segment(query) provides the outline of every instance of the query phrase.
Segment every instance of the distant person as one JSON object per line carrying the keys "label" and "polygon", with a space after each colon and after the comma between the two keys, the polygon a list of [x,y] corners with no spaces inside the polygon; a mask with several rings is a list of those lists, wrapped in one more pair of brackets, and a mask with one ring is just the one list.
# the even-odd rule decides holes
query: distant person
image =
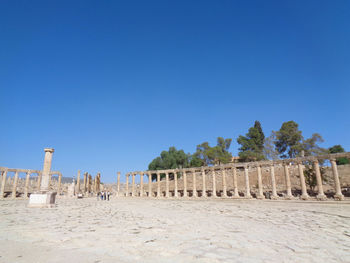
{"label": "distant person", "polygon": [[100,198],[101,196],[101,200],[103,200],[104,192],[102,190],[101,194]]}
{"label": "distant person", "polygon": [[99,200],[101,192],[98,192],[97,195],[97,202]]}
{"label": "distant person", "polygon": [[108,193],[104,192],[104,200],[106,200],[106,194]]}
{"label": "distant person", "polygon": [[110,194],[111,194],[108,190],[107,195],[108,202],[110,199]]}

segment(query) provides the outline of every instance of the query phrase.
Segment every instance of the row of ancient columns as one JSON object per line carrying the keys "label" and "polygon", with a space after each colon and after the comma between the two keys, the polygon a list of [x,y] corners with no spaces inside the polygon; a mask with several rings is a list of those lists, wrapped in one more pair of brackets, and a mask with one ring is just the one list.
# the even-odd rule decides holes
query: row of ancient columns
{"label": "row of ancient columns", "polygon": [[[179,192],[177,183],[179,174],[181,174],[183,178],[183,193],[182,197],[188,197],[187,180],[188,173],[192,173],[192,189],[193,197],[198,197],[196,179],[196,172],[200,169],[187,169],[185,170],[175,170],[136,172],[127,173],[126,175],[125,196],[137,196],[136,192],[135,177],[138,173],[140,176],[140,187],[139,196],[142,197],[144,192],[143,175],[148,176],[148,197],[152,197],[152,174],[156,174],[157,178],[157,184],[156,197],[162,197],[160,183],[160,175],[165,173],[165,196],[166,198],[170,197],[169,184],[169,174],[173,174],[174,178],[174,192],[173,197],[179,197]],[[226,170],[232,169],[233,179],[233,191],[232,198],[239,198],[237,179],[237,168],[244,168],[245,191],[244,196],[246,198],[252,198],[250,188],[249,171],[249,167],[256,167],[257,171],[258,191],[256,195],[256,199],[264,199],[262,176],[262,167],[266,167],[266,164],[262,165],[256,163],[250,166],[247,164],[243,166],[236,166],[222,168],[214,167],[201,168],[202,180],[202,197],[207,197],[206,180],[205,170],[212,171],[212,197],[217,197],[216,178],[216,171],[220,171],[222,175],[222,186],[223,192],[222,197],[228,197],[227,192]],[[334,180],[335,194],[334,198],[337,200],[343,200],[344,198],[341,189],[336,161],[334,158],[330,159]],[[319,200],[326,200],[326,195],[324,194],[321,174],[318,160],[316,159],[312,161],[316,176],[318,193],[316,197]],[[300,198],[303,200],[309,199],[305,179],[302,162],[300,161],[295,163],[298,167],[299,176],[300,180],[301,194]],[[285,191],[286,189],[285,199],[290,199],[294,198],[292,194],[292,189],[288,164],[284,163],[283,165],[285,178]],[[274,200],[279,198],[277,192],[277,188],[275,174],[275,166],[272,162],[269,167],[272,191],[270,198]],[[117,178],[117,194],[120,195],[120,174],[118,171]],[[129,177],[132,176],[131,192],[129,188]]]}
{"label": "row of ancient columns", "polygon": [[[98,172],[94,179],[92,177],[88,172],[85,172],[83,178],[83,186],[82,193],[88,195],[88,194],[93,192],[96,193],[100,191],[101,185],[100,187],[101,179],[101,174],[99,173]],[[77,180],[77,188],[76,192],[79,194],[81,192],[80,188],[80,171],[78,171]]]}
{"label": "row of ancient columns", "polygon": [[[19,178],[19,173],[24,172],[22,173],[26,173],[25,182],[24,192],[23,194],[24,198],[28,198],[29,185],[30,179],[31,174],[37,174],[37,190],[41,189],[40,188],[41,180],[42,175],[40,171],[27,170],[19,169],[5,169],[0,171],[1,177],[0,198],[4,198],[5,194],[5,188],[7,176],[8,171],[9,172],[15,172],[13,184],[12,183],[11,199],[15,199],[17,194],[17,190]],[[62,174],[58,172],[53,172],[50,176],[57,174],[58,174],[58,193],[59,191],[61,186],[61,182]]]}

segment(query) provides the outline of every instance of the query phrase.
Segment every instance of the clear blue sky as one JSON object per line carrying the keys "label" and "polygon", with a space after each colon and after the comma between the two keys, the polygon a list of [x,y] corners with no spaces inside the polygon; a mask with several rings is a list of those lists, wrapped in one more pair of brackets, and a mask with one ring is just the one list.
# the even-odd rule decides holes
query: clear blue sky
{"label": "clear blue sky", "polygon": [[324,137],[323,147],[341,144],[350,151],[349,133],[350,127],[350,1],[111,1],[0,1],[0,114],[1,118],[0,145],[0,166],[42,169],[45,146],[55,148],[52,169],[59,170],[66,176],[72,176],[80,169],[94,174],[100,170],[104,182],[116,181],[116,173],[147,169],[149,162],[170,146],[193,153],[197,144],[207,141],[214,145],[218,136],[233,138],[232,153],[237,156],[237,136],[246,133],[256,120],[260,121],[267,136],[274,130],[278,130],[284,121],[295,120],[306,138],[316,131]]}

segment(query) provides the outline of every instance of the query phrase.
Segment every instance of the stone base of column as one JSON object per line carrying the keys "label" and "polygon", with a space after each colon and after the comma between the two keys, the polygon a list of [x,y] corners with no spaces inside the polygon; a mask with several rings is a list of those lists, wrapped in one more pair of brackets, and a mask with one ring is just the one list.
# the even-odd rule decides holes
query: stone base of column
{"label": "stone base of column", "polygon": [[321,195],[317,195],[316,198],[316,199],[320,201],[324,201],[328,199],[327,198],[326,195],[322,194]]}
{"label": "stone base of column", "polygon": [[279,196],[277,195],[275,196],[271,196],[271,200],[278,200],[279,198]]}
{"label": "stone base of column", "polygon": [[295,198],[291,195],[287,195],[283,198],[286,200],[291,200]]}
{"label": "stone base of column", "polygon": [[260,196],[259,194],[257,197],[257,199],[261,200],[265,199],[265,196],[263,195]]}
{"label": "stone base of column", "polygon": [[252,199],[252,195],[250,194],[243,197],[246,199]]}
{"label": "stone base of column", "polygon": [[55,207],[56,192],[48,192],[46,193],[40,193],[32,194],[30,195],[28,207],[46,208],[50,208]]}
{"label": "stone base of column", "polygon": [[237,195],[233,195],[232,198],[235,199],[239,199],[240,197],[238,194]]}
{"label": "stone base of column", "polygon": [[344,195],[340,194],[336,194],[335,196],[334,194],[334,199],[338,201],[340,201],[344,200]]}
{"label": "stone base of column", "polygon": [[310,199],[309,195],[301,195],[300,198],[302,200],[309,200]]}

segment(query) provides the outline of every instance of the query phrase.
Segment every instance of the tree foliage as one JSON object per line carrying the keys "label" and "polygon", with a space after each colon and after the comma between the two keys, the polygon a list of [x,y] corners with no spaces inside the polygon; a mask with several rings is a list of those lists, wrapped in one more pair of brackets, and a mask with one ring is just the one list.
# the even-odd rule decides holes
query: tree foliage
{"label": "tree foliage", "polygon": [[[329,153],[341,153],[345,152],[344,148],[340,145],[335,145],[333,146],[328,149]],[[349,159],[344,157],[340,157],[342,158],[337,158],[336,163],[338,164],[336,165],[340,165],[349,164],[350,163]]]}
{"label": "tree foliage", "polygon": [[[164,170],[169,169],[184,168],[188,168],[189,166],[189,154],[187,154],[182,150],[178,150],[174,147],[170,147],[168,151],[162,151],[159,157],[154,158],[147,168],[150,170]],[[152,180],[154,180],[156,176],[152,174]],[[163,174],[162,177],[164,176]]]}
{"label": "tree foliage", "polygon": [[283,123],[279,131],[275,131],[275,139],[276,139],[274,143],[279,154],[281,158],[294,158],[301,155],[303,151],[305,156],[318,155],[327,153],[327,150],[319,146],[318,143],[322,143],[324,141],[321,135],[317,133],[312,134],[311,138],[305,139],[304,138],[301,131],[298,128],[298,124],[293,121],[289,121]]}
{"label": "tree foliage", "polygon": [[244,136],[240,135],[237,140],[238,144],[242,145],[239,149],[239,156],[241,161],[254,161],[261,160],[265,159],[264,150],[264,146],[265,136],[262,130],[262,129],[261,125],[259,121],[255,121],[254,126],[250,128],[249,127],[248,133]]}
{"label": "tree foliage", "polygon": [[197,146],[196,152],[191,156],[190,165],[192,167],[206,166],[210,165],[219,164],[224,164],[230,162],[232,159],[232,154],[228,150],[230,147],[232,141],[233,140],[229,138],[225,139],[222,137],[217,137],[217,146],[211,147],[207,141]]}

